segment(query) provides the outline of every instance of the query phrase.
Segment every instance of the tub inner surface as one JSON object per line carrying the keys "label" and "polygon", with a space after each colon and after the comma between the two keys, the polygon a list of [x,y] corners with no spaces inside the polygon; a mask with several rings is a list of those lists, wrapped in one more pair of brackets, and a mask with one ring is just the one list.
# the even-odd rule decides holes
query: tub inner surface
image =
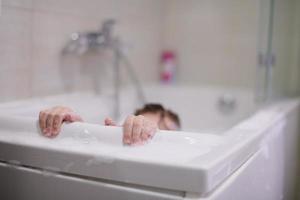
{"label": "tub inner surface", "polygon": [[[254,94],[247,90],[222,88],[181,86],[172,87],[168,86],[156,86],[154,85],[145,87],[145,94],[147,102],[156,103],[160,103],[167,108],[171,109],[179,115],[182,125],[182,130],[196,132],[217,133],[221,134],[255,112],[257,108],[254,102]],[[72,108],[82,116],[86,122],[92,123],[103,124],[104,118],[108,116],[112,117],[114,102],[112,92],[105,92],[99,96],[92,93],[77,93],[25,100],[0,104],[0,108],[8,113],[25,116],[36,117],[41,109],[59,105],[64,105]],[[142,105],[136,97],[135,89],[129,88],[124,88],[121,93],[120,98],[121,118],[115,120],[121,124],[127,115],[131,114]],[[226,110],[221,100],[225,98],[229,99],[234,102],[232,108]]]}

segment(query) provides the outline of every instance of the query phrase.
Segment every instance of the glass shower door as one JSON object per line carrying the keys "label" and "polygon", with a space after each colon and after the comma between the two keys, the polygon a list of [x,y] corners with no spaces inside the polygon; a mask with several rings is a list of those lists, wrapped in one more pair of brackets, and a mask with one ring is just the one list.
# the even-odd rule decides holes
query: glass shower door
{"label": "glass shower door", "polygon": [[256,99],[260,102],[267,102],[286,96],[293,96],[299,94],[300,83],[299,78],[300,72],[299,67],[300,38],[299,40],[300,32],[299,23],[300,19],[300,15],[298,11],[300,7],[299,1],[295,0],[260,0],[260,4],[258,40],[258,61],[256,87]]}

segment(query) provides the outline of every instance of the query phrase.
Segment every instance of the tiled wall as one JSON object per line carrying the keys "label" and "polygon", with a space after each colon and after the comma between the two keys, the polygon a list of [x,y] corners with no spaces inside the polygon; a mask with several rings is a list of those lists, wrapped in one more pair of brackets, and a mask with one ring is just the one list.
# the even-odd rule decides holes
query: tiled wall
{"label": "tiled wall", "polygon": [[145,82],[157,79],[157,65],[159,53],[161,48],[162,30],[162,25],[161,21],[164,7],[163,1],[157,0],[91,0],[87,1],[83,0],[3,0],[0,21],[0,101],[5,101],[13,99],[59,93],[63,92],[63,79],[69,79],[67,75],[61,73],[61,65],[60,52],[72,32],[91,30],[97,30],[104,19],[113,18],[117,20],[116,32],[130,47],[128,54],[133,65],[141,77]]}
{"label": "tiled wall", "polygon": [[[159,70],[159,54],[164,49],[171,49],[176,51],[178,55],[178,83],[203,84],[247,87],[254,89],[258,78],[256,61],[257,51],[259,20],[259,0],[249,0],[245,1],[233,0],[220,1],[216,0],[77,0],[2,0],[2,9],[0,21],[0,101],[4,101],[33,96],[39,96],[64,92],[64,83],[69,80],[73,80],[70,75],[76,71],[80,78],[78,85],[89,86],[90,82],[85,70],[79,69],[78,63],[72,63],[65,71],[61,57],[61,51],[72,32],[98,29],[104,19],[111,18],[117,19],[116,32],[129,45],[128,55],[135,69],[143,82],[157,81]],[[279,60],[280,66],[275,71],[275,87],[285,90],[299,91],[299,49],[300,45],[297,36],[300,31],[293,35],[294,39],[290,40],[288,28],[292,24],[299,24],[299,20],[290,21],[298,16],[288,13],[293,4],[285,2],[300,2],[296,0],[277,0],[280,12],[284,11],[283,17],[278,17],[279,26],[275,26],[278,35],[282,37],[276,47],[284,56]],[[293,59],[289,62],[289,52],[284,49],[289,48],[290,42],[294,44]],[[88,70],[91,63],[82,64],[79,68],[84,68]],[[106,79],[108,72],[99,75],[99,79]],[[285,65],[290,62],[292,67],[286,70]]]}
{"label": "tiled wall", "polygon": [[256,64],[257,30],[258,28],[258,0],[245,1],[231,0],[220,1],[216,0],[189,0],[185,1],[179,0],[169,0],[167,6],[166,29],[164,39],[166,46],[177,51],[180,56],[179,61],[181,66],[180,71],[179,78],[181,82],[218,85],[226,85],[248,87],[254,87],[254,83]]}
{"label": "tiled wall", "polygon": [[[7,100],[15,98],[26,97],[30,94],[28,93],[30,85],[30,68],[32,55],[31,53],[32,47],[31,43],[32,37],[32,33],[31,12],[27,10],[31,2],[19,1],[21,2],[6,1],[2,1],[2,10],[0,20],[0,67],[0,92],[1,100]],[[16,7],[5,6],[9,4],[10,4]],[[23,6],[25,8],[20,8]]]}

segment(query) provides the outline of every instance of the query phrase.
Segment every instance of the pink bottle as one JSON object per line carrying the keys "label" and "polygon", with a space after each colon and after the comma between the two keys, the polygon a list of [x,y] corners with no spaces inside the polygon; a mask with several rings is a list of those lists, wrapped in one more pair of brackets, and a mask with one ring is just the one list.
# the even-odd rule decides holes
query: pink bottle
{"label": "pink bottle", "polygon": [[170,84],[174,82],[175,80],[176,59],[175,53],[172,51],[163,51],[161,55],[161,66],[160,79],[162,83],[166,84]]}

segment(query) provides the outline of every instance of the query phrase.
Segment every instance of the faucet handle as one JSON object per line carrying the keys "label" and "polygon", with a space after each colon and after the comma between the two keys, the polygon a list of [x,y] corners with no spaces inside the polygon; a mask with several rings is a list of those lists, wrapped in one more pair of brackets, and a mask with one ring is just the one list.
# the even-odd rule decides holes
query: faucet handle
{"label": "faucet handle", "polygon": [[116,23],[116,20],[114,19],[109,19],[105,20],[102,24],[102,26],[101,31],[104,37],[107,41],[112,41],[113,35],[113,27]]}

